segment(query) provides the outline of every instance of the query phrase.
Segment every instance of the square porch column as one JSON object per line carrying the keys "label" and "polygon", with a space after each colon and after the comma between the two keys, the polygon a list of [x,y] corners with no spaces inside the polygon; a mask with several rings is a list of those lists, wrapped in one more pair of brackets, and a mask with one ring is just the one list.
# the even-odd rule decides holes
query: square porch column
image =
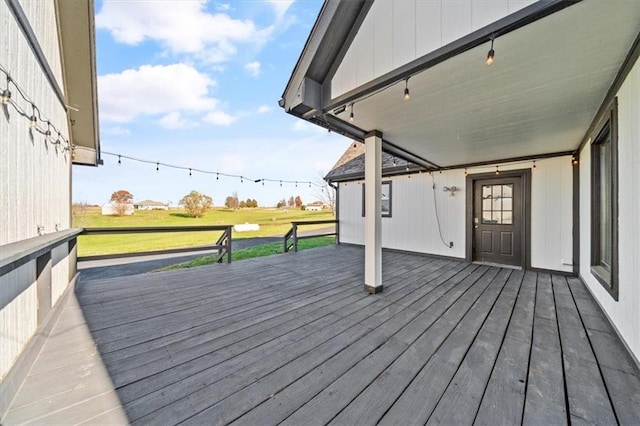
{"label": "square porch column", "polygon": [[382,152],[382,135],[380,131],[375,130],[365,135],[365,275],[364,289],[368,292],[374,294],[383,292],[382,275],[382,260],[381,227],[382,222],[381,207]]}

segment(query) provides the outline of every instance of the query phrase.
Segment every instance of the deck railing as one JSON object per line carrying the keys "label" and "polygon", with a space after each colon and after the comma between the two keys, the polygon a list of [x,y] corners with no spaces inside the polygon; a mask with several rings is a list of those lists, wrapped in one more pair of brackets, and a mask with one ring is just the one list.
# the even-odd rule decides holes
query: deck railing
{"label": "deck railing", "polygon": [[231,243],[232,233],[232,225],[204,226],[187,226],[171,227],[167,226],[157,227],[122,227],[100,228],[85,228],[79,235],[111,235],[141,233],[191,232],[214,231],[223,231],[220,236],[214,244],[180,248],[149,251],[141,252],[103,255],[87,256],[78,257],[78,260],[92,260],[132,256],[158,254],[165,254],[187,252],[210,250],[218,250],[216,262],[221,263],[226,256],[226,263],[231,263],[232,259],[232,247]]}
{"label": "deck railing", "polygon": [[298,240],[302,239],[319,237],[322,236],[333,236],[338,234],[335,229],[331,232],[323,233],[319,233],[311,235],[299,236],[298,233],[298,228],[302,226],[324,224],[337,224],[337,220],[318,220],[316,221],[297,221],[291,222],[292,227],[284,236],[284,252],[289,252],[292,248],[294,252],[298,252]]}

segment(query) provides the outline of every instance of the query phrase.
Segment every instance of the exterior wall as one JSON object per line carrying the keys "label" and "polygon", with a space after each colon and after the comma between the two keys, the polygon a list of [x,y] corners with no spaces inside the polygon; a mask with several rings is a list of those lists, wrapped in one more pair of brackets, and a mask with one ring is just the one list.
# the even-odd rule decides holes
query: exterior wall
{"label": "exterior wall", "polygon": [[[45,136],[31,130],[29,120],[19,115],[12,106],[0,109],[0,257],[4,245],[34,238],[37,243],[38,233],[50,234],[70,228],[70,194],[71,154],[45,141]],[[38,328],[38,307],[36,259],[0,276],[0,381],[4,378]],[[0,65],[9,72],[15,82],[51,122],[68,140],[68,122],[66,110],[57,97],[6,2],[0,2]],[[53,0],[21,0],[21,4],[59,86],[64,90],[55,4]],[[69,244],[65,243],[52,251],[51,288],[52,305],[58,300],[70,283],[70,270],[75,271],[75,256],[69,257]],[[21,97],[17,89],[11,84],[12,100],[30,116],[33,112],[30,104]],[[0,74],[0,89],[6,89],[5,76]]]}
{"label": "exterior wall", "polygon": [[37,328],[37,299],[36,268],[34,260],[0,277],[0,380],[3,379]]}
{"label": "exterior wall", "polygon": [[382,75],[431,52],[535,2],[535,0],[442,0],[424,1],[420,0],[390,1],[375,1],[332,80],[332,97],[334,98]]}
{"label": "exterior wall", "polygon": [[[71,159],[69,154],[44,141],[44,136],[36,132],[31,133],[28,119],[21,116],[10,106],[8,120],[3,112],[0,116],[0,245],[38,236],[38,226],[44,227],[43,233],[51,233],[57,230],[69,229],[70,224],[70,185]],[[51,121],[67,137],[67,116],[64,108],[57,99],[25,38],[4,1],[0,6],[0,64],[10,73],[15,81]],[[56,18],[53,9],[53,1],[39,1],[22,2],[28,7],[25,13],[38,18],[31,23],[35,33],[42,37],[40,43],[52,69],[60,76],[61,70]],[[31,108],[11,85],[12,98],[29,114],[33,114]],[[0,88],[5,89],[4,75],[1,77]]]}
{"label": "exterior wall", "polygon": [[590,146],[586,145],[580,155],[580,226],[581,244],[580,275],[611,320],[637,359],[640,359],[640,287],[638,279],[640,274],[640,190],[640,120],[640,65],[637,61],[618,93],[618,151],[619,183],[618,192],[619,214],[618,218],[619,236],[618,246],[619,250],[619,301],[615,301],[590,272],[591,213]]}
{"label": "exterior wall", "polygon": [[[427,173],[398,176],[383,179],[392,181],[392,217],[382,219],[382,247],[432,254],[464,258],[466,253],[466,179],[463,170],[451,170],[431,175]],[[572,250],[572,174],[571,157],[566,156],[536,161],[536,169],[532,173],[531,244],[531,266],[537,268],[571,272],[573,259]],[[339,184],[340,198],[339,208],[340,230],[341,243],[364,244],[364,219],[362,215],[362,181],[343,183]],[[434,207],[433,182],[436,186],[435,193],[443,240],[447,243],[454,242],[453,248],[447,247],[440,239]],[[500,167],[501,171],[530,168],[533,163],[528,162]],[[469,174],[495,171],[495,165],[467,170]],[[444,186],[455,186],[460,189],[452,196],[442,190]]]}

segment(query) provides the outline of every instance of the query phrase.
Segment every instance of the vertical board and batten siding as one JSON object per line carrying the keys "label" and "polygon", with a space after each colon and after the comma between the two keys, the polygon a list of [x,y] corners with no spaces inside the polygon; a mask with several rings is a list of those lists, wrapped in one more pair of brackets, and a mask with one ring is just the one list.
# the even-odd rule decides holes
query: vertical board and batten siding
{"label": "vertical board and batten siding", "polygon": [[637,61],[618,92],[618,222],[618,244],[619,290],[617,303],[613,298],[602,286],[590,272],[591,258],[591,148],[588,143],[580,153],[580,224],[581,246],[580,275],[611,320],[637,359],[640,359],[640,208],[640,101],[640,65]]}
{"label": "vertical board and batten siding", "polygon": [[[31,136],[29,120],[19,115],[13,108],[8,107],[9,119],[4,114],[0,114],[0,207],[0,245],[6,244],[37,236],[37,226],[44,226],[44,233],[51,233],[60,230],[68,229],[70,225],[70,184],[71,162],[70,154],[44,141],[44,136],[36,132]],[[11,73],[12,77],[52,123],[68,138],[67,113],[57,98],[18,25],[5,2],[0,5],[0,64]],[[61,70],[57,25],[53,1],[23,2],[27,16],[36,20],[30,23],[38,37],[43,37],[39,41],[52,69],[59,77]],[[12,97],[29,115],[33,111],[12,86]]]}
{"label": "vertical board and batten siding", "polygon": [[4,378],[27,343],[37,330],[37,302],[36,261],[34,260],[0,277],[0,381]]}
{"label": "vertical board and batten siding", "polygon": [[331,81],[331,97],[334,98],[368,82],[502,18],[535,2],[535,0],[462,0],[455,1],[439,0],[430,1],[411,0],[407,1],[375,1]]}
{"label": "vertical board and batten siding", "polygon": [[[435,172],[432,176],[426,173],[398,176],[383,179],[392,181],[392,217],[382,219],[382,247],[415,252],[464,258],[466,253],[466,179],[463,170]],[[571,272],[573,259],[572,250],[572,168],[570,155],[536,161],[536,170],[532,172],[531,241],[531,266],[535,268]],[[360,245],[364,244],[364,218],[362,214],[362,181],[340,183],[340,215],[340,242]],[[432,182],[436,184],[435,193],[443,242],[440,238],[435,212]],[[503,165],[499,168],[504,171],[531,167],[533,162],[524,164]],[[467,170],[469,174],[495,172],[495,165]],[[444,186],[457,186],[454,197],[442,190]],[[454,242],[453,248],[448,248],[445,243]]]}
{"label": "vertical board and batten siding", "polygon": [[[45,234],[70,228],[70,188],[71,154],[45,142],[44,136],[36,132],[31,133],[29,120],[19,115],[13,107],[8,107],[8,115],[0,112],[0,246],[38,236],[38,226],[42,226]],[[36,266],[37,261],[33,260],[0,277],[0,380],[5,377],[39,326]],[[60,102],[6,2],[0,2],[0,63],[47,118],[68,138],[67,112]],[[53,0],[34,0],[20,2],[59,86],[64,90],[55,4]],[[67,243],[52,251],[51,290],[52,305],[58,300],[70,283],[70,263]],[[12,85],[12,99],[31,116],[33,110]],[[5,88],[4,75],[0,87]]]}

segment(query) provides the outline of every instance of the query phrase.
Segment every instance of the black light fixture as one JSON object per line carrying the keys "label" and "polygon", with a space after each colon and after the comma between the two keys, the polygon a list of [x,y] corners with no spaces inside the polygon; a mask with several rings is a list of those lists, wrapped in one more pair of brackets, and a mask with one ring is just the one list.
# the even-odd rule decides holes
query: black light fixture
{"label": "black light fixture", "polygon": [[492,35],[491,40],[491,47],[487,55],[487,59],[486,62],[489,66],[493,64],[494,60],[495,53],[494,48],[494,38]]}
{"label": "black light fixture", "polygon": [[537,161],[533,160],[533,164],[532,168],[535,172],[536,166],[536,162]]}
{"label": "black light fixture", "polygon": [[495,174],[497,175],[501,174],[500,173],[498,166],[496,166],[496,170]]}
{"label": "black light fixture", "polygon": [[118,155],[118,164],[120,167],[121,163],[121,155]]}
{"label": "black light fixture", "polygon": [[354,117],[353,108],[354,104],[352,103],[350,106],[350,114],[349,121],[352,122],[354,121]]}
{"label": "black light fixture", "polygon": [[156,172],[157,171],[158,173],[159,169],[159,162],[157,162]]}
{"label": "black light fixture", "polygon": [[189,177],[193,176],[192,175],[192,171],[190,167],[189,169]]}
{"label": "black light fixture", "polygon": [[219,173],[216,173],[216,180],[219,180]]}
{"label": "black light fixture", "polygon": [[410,99],[410,92],[408,86],[408,82],[409,78],[408,76],[405,80],[404,98],[405,102],[406,101]]}

